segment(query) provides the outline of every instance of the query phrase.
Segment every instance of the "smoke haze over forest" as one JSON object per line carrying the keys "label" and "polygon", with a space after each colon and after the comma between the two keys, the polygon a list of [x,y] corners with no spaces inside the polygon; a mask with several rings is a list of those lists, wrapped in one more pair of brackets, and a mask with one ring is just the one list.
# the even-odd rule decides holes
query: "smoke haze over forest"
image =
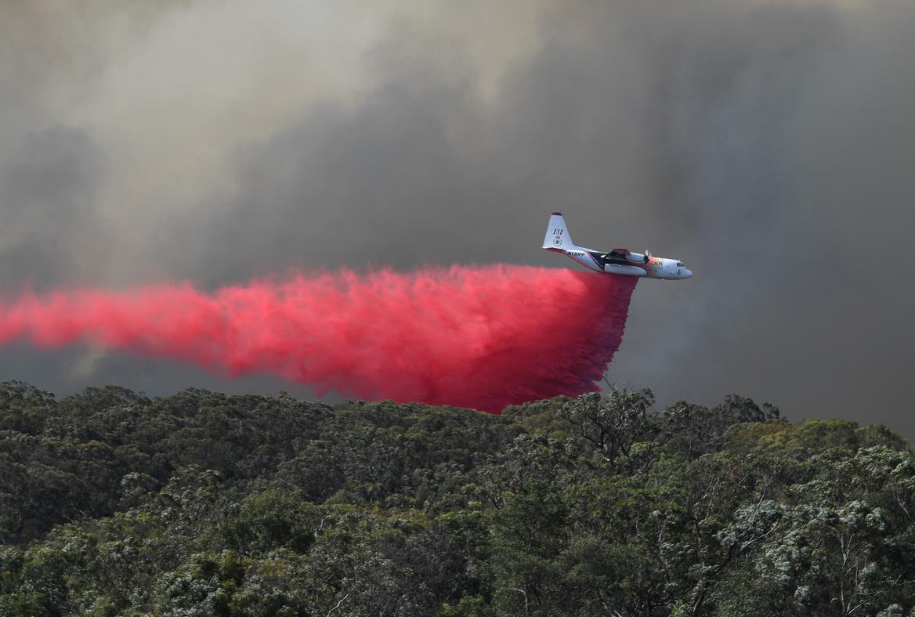
{"label": "smoke haze over forest", "polygon": [[[611,380],[654,389],[661,404],[677,399],[716,404],[728,391],[775,403],[790,417],[834,417],[887,424],[911,436],[915,423],[906,387],[915,335],[908,235],[915,226],[915,4],[908,0],[505,1],[255,2],[197,0],[127,4],[98,0],[77,4],[44,1],[0,4],[0,291],[6,296],[78,285],[124,288],[164,281],[186,281],[207,288],[295,271],[503,262],[577,268],[539,248],[550,210],[563,210],[576,243],[598,249],[621,246],[682,259],[697,275],[685,283],[642,282],[633,295],[627,333],[610,373]],[[227,382],[195,368],[75,347],[50,353],[18,345],[0,350],[0,379],[23,379],[62,395],[92,384],[114,383],[160,395],[195,384],[228,391],[309,392],[267,376]]]}

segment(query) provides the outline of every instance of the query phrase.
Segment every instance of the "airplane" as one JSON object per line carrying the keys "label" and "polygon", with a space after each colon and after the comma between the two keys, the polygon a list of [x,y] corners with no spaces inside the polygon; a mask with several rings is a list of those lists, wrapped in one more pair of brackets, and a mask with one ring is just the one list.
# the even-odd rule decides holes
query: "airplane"
{"label": "airplane", "polygon": [[678,280],[692,277],[693,273],[679,260],[655,257],[647,251],[643,254],[632,252],[624,248],[617,248],[606,253],[577,246],[573,243],[561,212],[552,212],[542,249],[563,254],[578,262],[591,270],[598,272],[667,280]]}

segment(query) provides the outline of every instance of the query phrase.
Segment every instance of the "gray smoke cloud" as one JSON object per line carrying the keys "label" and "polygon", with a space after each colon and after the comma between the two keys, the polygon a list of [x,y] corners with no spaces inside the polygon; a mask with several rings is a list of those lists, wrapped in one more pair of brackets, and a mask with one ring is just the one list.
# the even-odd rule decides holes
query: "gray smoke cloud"
{"label": "gray smoke cloud", "polygon": [[[716,403],[729,391],[777,403],[789,417],[837,417],[888,424],[911,435],[915,424],[905,382],[915,335],[907,237],[915,225],[915,4],[908,0],[860,2],[755,0],[512,2],[273,3],[196,1],[143,7],[93,2],[79,9],[6,3],[0,14],[0,289],[10,295],[26,284],[38,289],[85,283],[118,286],[181,278],[208,287],[294,270],[500,262],[576,267],[538,249],[550,210],[563,209],[576,243],[600,249],[622,246],[683,259],[697,275],[687,283],[639,282],[627,331],[609,378],[654,389],[661,399]],[[77,349],[43,354],[19,346],[0,350],[0,377],[24,379],[62,394],[92,383],[114,382],[161,395],[191,384],[233,391],[288,390],[307,396],[301,387],[260,376],[231,383],[186,367]]]}

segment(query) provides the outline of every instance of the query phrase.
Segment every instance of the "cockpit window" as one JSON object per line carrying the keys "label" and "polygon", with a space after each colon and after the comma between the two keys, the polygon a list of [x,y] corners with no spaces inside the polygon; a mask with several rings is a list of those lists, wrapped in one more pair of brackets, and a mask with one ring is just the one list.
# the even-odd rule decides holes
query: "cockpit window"
{"label": "cockpit window", "polygon": [[684,267],[684,265],[683,263],[678,261],[676,265],[678,266],[676,267]]}

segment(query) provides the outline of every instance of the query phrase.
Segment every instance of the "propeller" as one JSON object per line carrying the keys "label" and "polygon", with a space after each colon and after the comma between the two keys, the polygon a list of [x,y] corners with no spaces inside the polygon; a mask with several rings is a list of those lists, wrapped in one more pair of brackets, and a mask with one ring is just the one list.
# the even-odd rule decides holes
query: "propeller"
{"label": "propeller", "polygon": [[647,250],[646,248],[644,255],[644,262],[647,263],[648,263],[652,255],[651,254],[650,250]]}

